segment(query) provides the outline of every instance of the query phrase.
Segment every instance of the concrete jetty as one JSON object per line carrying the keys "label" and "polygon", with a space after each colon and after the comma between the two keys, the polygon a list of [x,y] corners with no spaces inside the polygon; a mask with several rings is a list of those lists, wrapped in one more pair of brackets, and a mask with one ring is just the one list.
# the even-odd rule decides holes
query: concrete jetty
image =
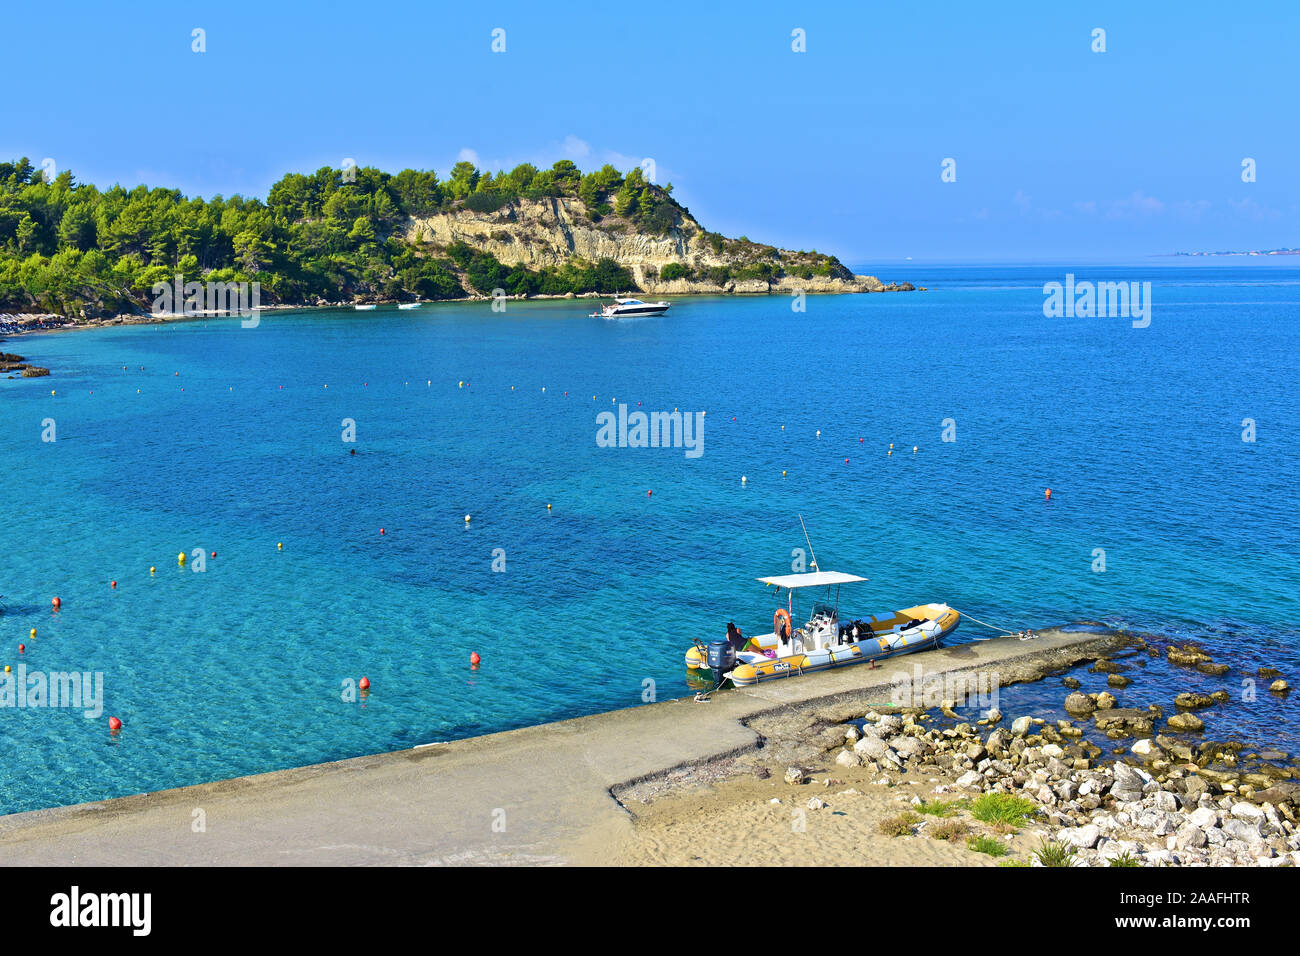
{"label": "concrete jetty", "polygon": [[632,836],[631,818],[610,793],[616,786],[756,747],[760,740],[745,722],[756,715],[809,706],[871,704],[887,700],[891,683],[900,672],[929,679],[971,671],[1014,675],[1017,668],[1056,668],[1107,654],[1117,645],[1116,635],[1046,629],[1030,642],[1008,637],[942,648],[886,661],[876,670],[860,666],[716,693],[707,704],[686,698],[441,744],[106,801],[0,817],[0,865],[167,865],[600,864],[610,847]]}

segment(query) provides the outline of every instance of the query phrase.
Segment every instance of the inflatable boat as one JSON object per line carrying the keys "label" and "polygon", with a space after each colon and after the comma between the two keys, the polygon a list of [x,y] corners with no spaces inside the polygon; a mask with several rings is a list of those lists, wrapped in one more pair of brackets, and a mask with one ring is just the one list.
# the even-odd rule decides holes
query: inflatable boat
{"label": "inflatable boat", "polygon": [[[748,638],[729,625],[727,640],[699,641],[684,654],[687,667],[693,670],[710,670],[717,685],[728,679],[737,687],[891,657],[935,647],[959,625],[960,613],[943,603],[924,604],[889,613],[844,620],[839,613],[839,590],[845,584],[867,581],[863,577],[837,572],[816,571],[759,579],[763,584],[775,587],[778,599],[785,590],[787,600],[774,613],[772,632]],[[797,593],[809,589],[824,589],[822,600],[815,601],[806,624],[793,628]]]}

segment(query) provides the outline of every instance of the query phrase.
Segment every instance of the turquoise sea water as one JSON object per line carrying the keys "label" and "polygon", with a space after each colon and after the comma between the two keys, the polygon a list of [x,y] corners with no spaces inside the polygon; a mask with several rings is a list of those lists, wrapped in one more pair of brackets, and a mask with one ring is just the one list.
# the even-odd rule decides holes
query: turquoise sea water
{"label": "turquoise sea water", "polygon": [[[665,317],[617,323],[588,318],[588,302],[427,305],[419,310],[268,312],[254,330],[227,319],[14,338],[2,345],[52,369],[50,379],[0,380],[0,500],[10,533],[0,557],[0,664],[104,673],[105,713],[92,721],[70,710],[0,708],[0,812],[72,803],[365,754],[639,704],[651,679],[659,699],[686,694],[681,655],[693,637],[718,637],[732,618],[749,633],[769,628],[772,603],[754,577],[789,572],[805,516],[821,566],[870,576],[843,600],[854,614],[942,600],[979,619],[1017,627],[1096,619],[1204,642],[1233,667],[1275,666],[1300,681],[1297,487],[1300,409],[1300,271],[1273,262],[1257,266],[899,267],[885,276],[931,287],[926,293],[811,298],[800,315],[785,297],[681,299]],[[597,414],[620,403],[646,411],[707,411],[702,457],[678,449],[597,448]],[[1044,281],[1153,280],[1152,324],[1135,330],[1127,318],[1044,318]],[[1265,693],[1232,711],[1235,728],[1294,746],[1300,735],[1294,705]],[[343,681],[366,675],[374,688],[360,704],[342,701]],[[177,567],[176,554],[217,551],[201,574]],[[966,622],[954,639],[976,640],[992,633]],[[356,445],[342,442],[343,419],[356,421]],[[1244,418],[1256,421],[1257,441],[1242,441]],[[43,420],[54,419],[57,441],[42,442]],[[944,419],[955,421],[956,441],[942,442]],[[1106,572],[1093,572],[1096,548],[1105,549]],[[505,572],[493,572],[494,549],[504,549]],[[108,714],[126,724],[110,736]]]}

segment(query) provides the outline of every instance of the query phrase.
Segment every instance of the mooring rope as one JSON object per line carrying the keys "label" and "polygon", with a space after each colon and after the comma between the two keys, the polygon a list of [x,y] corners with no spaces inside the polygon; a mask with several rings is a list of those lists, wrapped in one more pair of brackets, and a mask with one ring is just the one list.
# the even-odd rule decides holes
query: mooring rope
{"label": "mooring rope", "polygon": [[1017,631],[1002,627],[1000,627],[981,621],[966,613],[954,608],[960,614],[965,618],[967,618],[973,622],[1008,635],[1018,633]]}

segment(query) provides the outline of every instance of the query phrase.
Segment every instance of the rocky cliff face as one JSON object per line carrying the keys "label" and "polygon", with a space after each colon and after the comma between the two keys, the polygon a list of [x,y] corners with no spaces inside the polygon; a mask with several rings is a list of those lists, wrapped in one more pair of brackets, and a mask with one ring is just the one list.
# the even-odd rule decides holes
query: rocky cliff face
{"label": "rocky cliff face", "polygon": [[575,257],[592,262],[610,258],[629,270],[645,294],[753,293],[830,293],[893,291],[900,287],[883,285],[876,277],[854,275],[831,256],[778,249],[741,239],[726,239],[703,229],[684,208],[678,206],[671,227],[659,236],[638,231],[632,224],[613,215],[594,223],[581,199],[560,197],[537,200],[517,199],[488,214],[460,208],[409,221],[406,240],[435,250],[460,241],[490,253],[507,266],[521,265],[534,270],[560,266]]}

